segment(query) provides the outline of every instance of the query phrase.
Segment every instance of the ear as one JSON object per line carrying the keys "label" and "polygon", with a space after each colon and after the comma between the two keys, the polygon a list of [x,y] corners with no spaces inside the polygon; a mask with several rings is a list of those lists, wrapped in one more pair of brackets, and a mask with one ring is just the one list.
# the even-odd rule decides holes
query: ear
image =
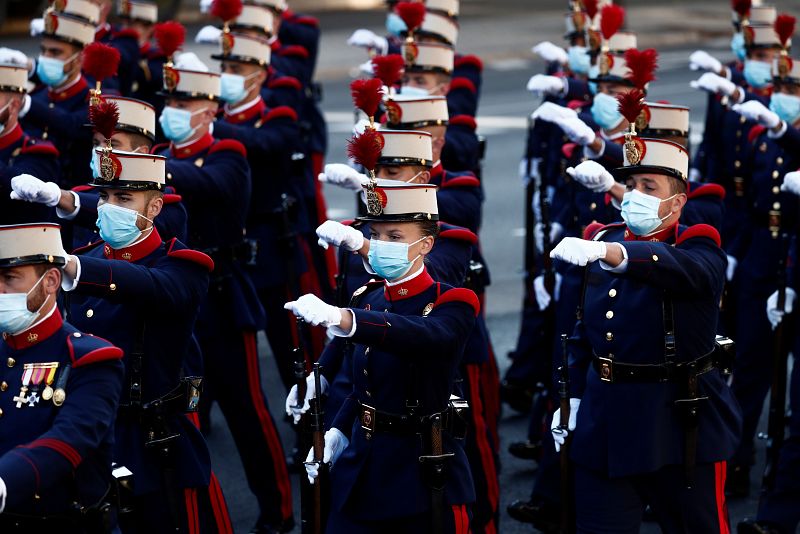
{"label": "ear", "polygon": [[266,69],[261,69],[258,73],[254,78],[256,81],[256,86],[259,87],[259,91],[266,81],[268,73]]}
{"label": "ear", "polygon": [[431,174],[429,170],[426,170],[421,172],[419,176],[417,178],[418,182],[423,184],[427,184],[429,183],[431,178]]}
{"label": "ear", "polygon": [[44,276],[41,283],[45,290],[46,294],[51,295],[57,293],[61,285],[61,270],[54,268],[47,270]]}
{"label": "ear", "polygon": [[434,137],[432,142],[433,146],[434,152],[438,151],[441,152],[445,144],[446,140],[444,136],[440,137]]}
{"label": "ear", "polygon": [[421,243],[420,255],[425,256],[430,253],[433,247],[435,240],[432,236],[426,236]]}
{"label": "ear", "polygon": [[160,214],[163,208],[163,197],[154,197],[146,208],[147,213],[147,217],[152,220]]}
{"label": "ear", "polygon": [[679,193],[676,197],[672,199],[671,211],[674,213],[680,212],[686,204],[688,200],[688,196],[684,193]]}

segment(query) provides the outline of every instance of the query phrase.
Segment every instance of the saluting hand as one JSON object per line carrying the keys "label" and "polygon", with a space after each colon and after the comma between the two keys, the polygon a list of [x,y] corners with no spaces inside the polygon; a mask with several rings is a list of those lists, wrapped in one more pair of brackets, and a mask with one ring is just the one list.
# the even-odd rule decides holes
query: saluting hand
{"label": "saluting hand", "polygon": [[60,200],[62,191],[59,186],[53,182],[45,182],[29,174],[23,174],[13,177],[11,181],[12,191],[9,197],[14,200],[19,200],[43,204],[50,207],[57,206]]}
{"label": "saluting hand", "polygon": [[318,237],[318,244],[325,249],[332,245],[338,247],[342,247],[351,252],[360,250],[364,245],[365,240],[363,235],[359,230],[335,221],[328,220],[323,223],[315,230]]}
{"label": "saluting hand", "polygon": [[288,302],[284,305],[284,309],[289,310],[296,316],[313,325],[327,327],[340,325],[342,318],[342,310],[337,307],[329,305],[313,294],[305,294],[296,300]]}
{"label": "saluting hand", "polygon": [[319,174],[318,179],[322,182],[331,184],[355,191],[361,191],[364,185],[369,184],[369,178],[365,175],[358,172],[350,166],[343,164],[334,163],[325,165],[324,172]]}
{"label": "saluting hand", "polygon": [[574,265],[581,266],[585,266],[589,263],[604,259],[607,254],[607,246],[605,242],[599,241],[592,241],[571,237],[565,237],[550,253],[550,258],[561,260]]}

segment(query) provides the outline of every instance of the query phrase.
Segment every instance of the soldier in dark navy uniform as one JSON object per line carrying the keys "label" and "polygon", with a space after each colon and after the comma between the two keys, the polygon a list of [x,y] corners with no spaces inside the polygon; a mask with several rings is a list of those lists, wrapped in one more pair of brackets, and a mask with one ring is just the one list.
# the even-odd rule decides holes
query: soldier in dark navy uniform
{"label": "soldier in dark navy uniform", "polygon": [[115,529],[115,511],[111,508],[113,427],[123,383],[123,351],[105,340],[82,332],[63,320],[56,303],[62,281],[62,269],[67,261],[57,224],[31,224],[0,227],[0,329],[3,339],[0,343],[0,355],[4,364],[0,373],[0,410],[3,428],[0,439],[0,531],[11,533],[55,531],[73,534],[110,533]]}
{"label": "soldier in dark navy uniform", "polygon": [[[438,214],[434,186],[385,182],[366,191],[378,201],[370,206],[372,213],[364,218],[371,221],[370,266],[387,281],[369,285],[356,292],[351,308],[332,307],[310,294],[285,305],[296,315],[311,323],[327,326],[337,339],[325,352],[339,349],[345,343],[354,345],[353,366],[341,371],[351,376],[353,387],[326,434],[324,462],[331,462],[332,508],[326,532],[371,532],[390,529],[419,532],[469,532],[469,505],[474,499],[471,476],[463,450],[442,420],[453,421],[449,401],[464,344],[480,308],[475,293],[436,282],[429,276],[423,261],[434,245]],[[438,457],[450,455],[443,480],[433,481],[433,496],[426,480]],[[311,480],[317,475],[317,466],[312,463],[306,466]],[[426,455],[433,464],[420,461]]]}

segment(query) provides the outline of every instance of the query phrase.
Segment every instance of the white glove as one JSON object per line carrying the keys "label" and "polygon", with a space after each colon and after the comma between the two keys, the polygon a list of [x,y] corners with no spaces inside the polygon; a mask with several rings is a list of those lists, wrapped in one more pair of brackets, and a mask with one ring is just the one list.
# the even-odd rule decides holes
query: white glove
{"label": "white glove", "polygon": [[564,49],[548,41],[544,41],[536,45],[532,48],[532,52],[538,55],[548,62],[557,62],[565,65],[568,61],[568,54]]}
{"label": "white glove", "polygon": [[698,80],[690,82],[690,86],[696,89],[701,89],[713,93],[717,93],[729,97],[733,95],[737,88],[736,84],[729,80],[711,72],[706,72]]}
{"label": "white glove", "polygon": [[[310,400],[316,397],[315,379],[313,373],[306,376],[306,392],[302,406],[298,408],[298,391],[297,384],[294,384],[286,398],[285,405],[286,414],[292,417],[295,424],[299,423],[301,416],[307,412],[310,408]],[[320,384],[321,388],[320,395],[324,394],[327,390],[329,386],[327,379],[321,375],[320,378]]]}
{"label": "white glove", "polygon": [[294,315],[315,326],[320,326],[327,327],[340,325],[341,319],[341,312],[339,308],[326,303],[316,296],[312,294],[305,294],[295,301],[291,301],[284,304],[284,309],[290,310]]}
{"label": "white glove", "polygon": [[355,123],[352,131],[354,135],[361,135],[366,129],[370,124],[369,120],[365,119],[361,119]]}
{"label": "white glove", "polygon": [[29,64],[29,58],[21,51],[5,47],[0,47],[0,64],[11,64],[28,68]]}
{"label": "white glove", "polygon": [[785,303],[784,310],[778,310],[778,291],[776,290],[768,299],[766,309],[768,319],[772,326],[773,331],[780,324],[783,318],[784,314],[791,314],[793,310],[793,305],[796,298],[796,293],[794,289],[787,287],[785,295]]}
{"label": "white glove", "polygon": [[320,225],[316,230],[319,245],[326,250],[331,245],[338,247],[343,247],[349,251],[356,251],[361,249],[364,243],[364,235],[359,230],[335,221],[327,220]]}
{"label": "white glove", "polygon": [[199,8],[201,13],[205,13],[204,14],[209,12],[214,0],[200,0]]}
{"label": "white glove", "polygon": [[57,206],[61,197],[61,189],[55,182],[45,182],[29,174],[22,174],[12,178],[11,183],[12,191],[10,194],[10,199],[39,203],[50,207]]}
{"label": "white glove", "polygon": [[[536,249],[540,254],[543,253],[544,232],[542,223],[538,222],[534,226],[534,240]],[[550,226],[550,230],[549,235],[551,244],[555,243],[560,238],[563,233],[563,226],[557,222],[553,222]]]}
{"label": "white glove", "polygon": [[360,73],[372,76],[374,75],[374,66],[371,60],[369,60],[359,65],[358,69]]}
{"label": "white glove", "polygon": [[696,168],[690,168],[689,171],[689,181],[693,181],[695,182],[702,181],[702,176],[700,171]]}
{"label": "white glove", "polygon": [[615,183],[613,176],[600,164],[592,160],[587,160],[574,167],[568,167],[565,172],[572,177],[579,183],[591,191],[599,193],[605,193],[612,189]]}
{"label": "white glove", "polygon": [[582,146],[588,145],[595,141],[596,137],[595,131],[579,118],[575,117],[576,118],[565,118],[557,119],[555,122],[562,130],[567,137],[573,142]]}
{"label": "white glove", "polygon": [[564,443],[567,436],[570,432],[574,431],[576,427],[577,415],[581,401],[579,398],[569,398],[570,408],[570,412],[567,424],[567,429],[560,428],[560,407],[554,412],[553,416],[551,432],[553,436],[556,451],[559,452],[561,447]]}
{"label": "white glove", "polygon": [[185,52],[177,55],[174,62],[175,68],[187,70],[192,70],[202,72],[209,72],[208,66],[193,52]]}
{"label": "white glove", "polygon": [[601,241],[591,241],[573,237],[565,237],[550,253],[550,257],[561,260],[574,265],[583,266],[606,257],[607,250],[606,243]]}
{"label": "white glove", "polygon": [[800,196],[800,171],[795,171],[785,174],[783,182],[781,186],[781,191],[788,192]]}
{"label": "white glove", "polygon": [[527,90],[541,96],[548,95],[560,95],[566,91],[566,80],[555,76],[536,74],[530,78],[527,84]]}
{"label": "white glove", "polygon": [[576,111],[567,107],[558,105],[551,102],[546,102],[541,105],[532,113],[531,118],[535,120],[539,119],[548,122],[554,122],[558,119],[573,118],[577,118],[578,116]]}
{"label": "white glove", "polygon": [[530,166],[528,162],[528,158],[521,158],[519,169],[519,174],[523,184],[526,187],[531,180],[540,181],[540,166],[543,158],[530,158]]}
{"label": "white glove", "polygon": [[726,278],[728,282],[732,281],[738,264],[738,260],[734,257],[730,255],[727,255]]}
{"label": "white glove", "polygon": [[692,53],[689,58],[690,66],[690,70],[703,70],[718,74],[722,71],[722,66],[721,62],[703,50],[699,50]]}
{"label": "white glove", "polygon": [[351,167],[345,164],[326,164],[324,168],[324,172],[319,174],[318,178],[321,182],[328,183],[354,191],[361,191],[364,185],[369,184],[369,178],[365,175],[358,172]]}
{"label": "white glove", "polygon": [[541,311],[547,310],[553,298],[558,302],[560,295],[560,287],[562,280],[562,275],[558,273],[555,273],[555,277],[554,294],[552,298],[545,287],[544,282],[544,275],[540,275],[535,278],[533,284],[536,300]]}
{"label": "white glove", "polygon": [[[337,461],[341,454],[349,446],[349,441],[345,435],[338,428],[332,428],[324,433],[324,449],[322,463],[333,465]],[[314,481],[318,475],[319,464],[314,461],[313,452],[313,447],[307,455],[305,462],[305,468],[310,483],[314,485]]]}
{"label": "white glove", "polygon": [[739,104],[732,105],[732,109],[744,117],[748,120],[756,122],[768,128],[775,128],[781,125],[781,121],[780,117],[757,100],[752,100]]}
{"label": "white glove", "polygon": [[0,512],[1,514],[4,510],[6,502],[6,497],[7,493],[6,486],[4,481],[1,477],[0,480]]}
{"label": "white glove", "polygon": [[212,25],[206,25],[200,29],[195,38],[195,43],[212,44],[219,44],[222,33],[222,30]]}
{"label": "white glove", "polygon": [[347,39],[347,44],[351,46],[359,47],[376,50],[381,55],[385,55],[388,50],[388,42],[386,38],[378,35],[371,31],[366,29],[358,29]]}
{"label": "white glove", "polygon": [[34,37],[38,36],[44,33],[45,28],[44,23],[44,18],[32,18],[29,27],[31,36]]}

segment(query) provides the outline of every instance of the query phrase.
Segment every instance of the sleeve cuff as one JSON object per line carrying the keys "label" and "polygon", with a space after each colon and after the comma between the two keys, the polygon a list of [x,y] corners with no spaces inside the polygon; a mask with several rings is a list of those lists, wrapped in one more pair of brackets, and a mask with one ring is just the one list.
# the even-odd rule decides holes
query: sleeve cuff
{"label": "sleeve cuff", "polygon": [[600,150],[596,152],[591,149],[589,145],[584,145],[584,156],[590,159],[595,160],[601,158],[605,152],[606,144],[604,140],[600,139],[601,146]]}
{"label": "sleeve cuff", "polygon": [[68,212],[56,206],[56,213],[59,218],[66,220],[73,220],[78,214],[81,208],[81,204],[80,197],[77,193],[73,191],[68,191],[73,197],[75,208],[72,212]]}
{"label": "sleeve cuff", "polygon": [[0,513],[4,512],[6,500],[6,492],[7,492],[5,483],[1,477],[0,480]]}
{"label": "sleeve cuff", "polygon": [[623,245],[618,243],[622,251],[623,256],[623,260],[617,267],[613,267],[601,260],[600,263],[601,268],[607,271],[614,273],[622,273],[626,272],[628,265],[628,254],[626,249]]}
{"label": "sleeve cuff", "polygon": [[356,333],[357,323],[355,315],[348,307],[347,311],[351,314],[352,322],[352,326],[350,330],[346,332],[338,326],[330,326],[328,329],[334,336],[339,337],[350,338]]}
{"label": "sleeve cuff", "polygon": [[65,271],[61,271],[63,273],[61,286],[63,291],[69,292],[74,290],[77,286],[80,279],[81,273],[81,264],[80,260],[78,256],[71,256],[71,261],[76,261],[77,268],[76,277],[73,279],[67,275]]}
{"label": "sleeve cuff", "polygon": [[786,121],[781,121],[781,126],[779,131],[775,132],[771,129],[768,129],[767,134],[768,137],[774,139],[778,139],[784,136],[788,129],[788,125]]}

